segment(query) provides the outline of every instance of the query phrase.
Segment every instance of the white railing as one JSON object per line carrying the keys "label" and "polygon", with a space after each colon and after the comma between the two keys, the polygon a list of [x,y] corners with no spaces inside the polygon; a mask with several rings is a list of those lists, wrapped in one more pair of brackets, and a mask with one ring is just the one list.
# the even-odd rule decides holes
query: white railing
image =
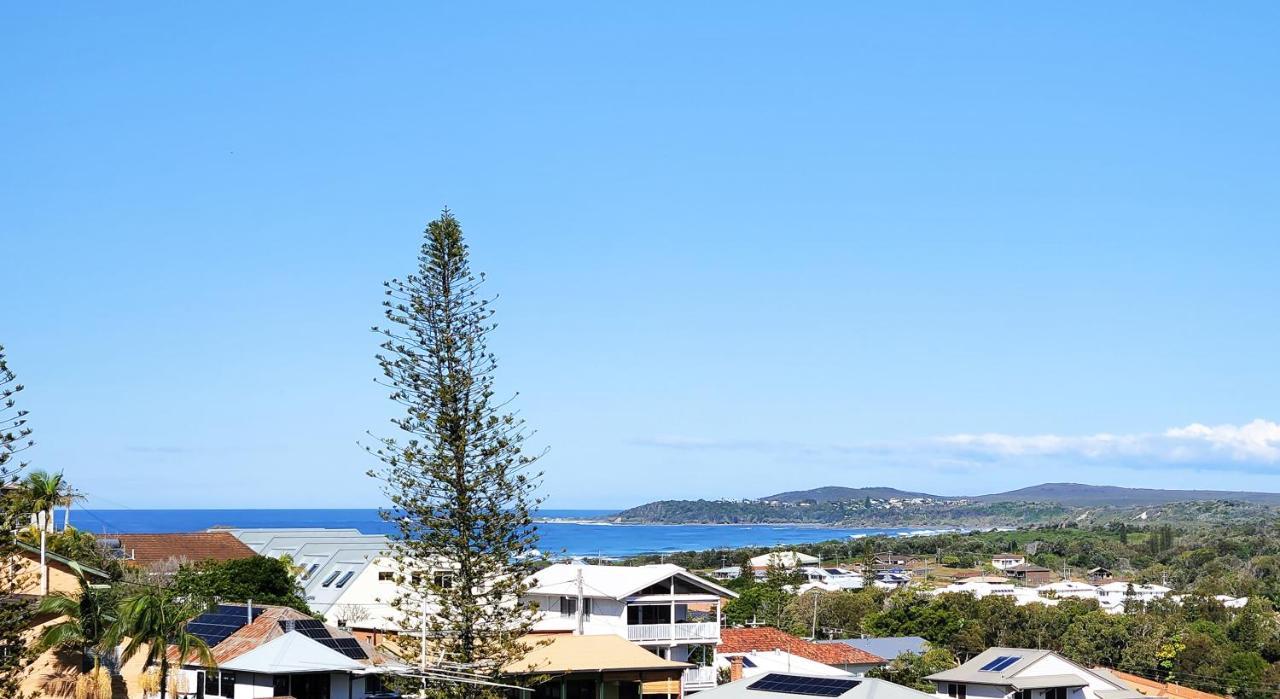
{"label": "white railing", "polygon": [[627,639],[633,641],[696,641],[719,640],[719,629],[717,624],[713,622],[700,622],[696,623],[652,624],[627,625]]}
{"label": "white railing", "polygon": [[684,671],[683,678],[683,682],[686,689],[695,688],[707,688],[715,686],[717,679],[716,667],[696,667]]}

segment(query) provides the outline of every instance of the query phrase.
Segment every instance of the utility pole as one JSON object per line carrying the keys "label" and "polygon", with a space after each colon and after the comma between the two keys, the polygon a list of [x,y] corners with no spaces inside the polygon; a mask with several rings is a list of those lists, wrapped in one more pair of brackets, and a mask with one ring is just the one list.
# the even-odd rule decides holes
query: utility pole
{"label": "utility pole", "polygon": [[813,590],[814,600],[811,631],[811,640],[816,641],[816,630],[818,614],[819,593],[816,589]]}
{"label": "utility pole", "polygon": [[583,587],[583,574],[580,566],[577,571],[576,582],[576,634],[580,636],[584,634],[584,627],[583,606],[584,602]]}

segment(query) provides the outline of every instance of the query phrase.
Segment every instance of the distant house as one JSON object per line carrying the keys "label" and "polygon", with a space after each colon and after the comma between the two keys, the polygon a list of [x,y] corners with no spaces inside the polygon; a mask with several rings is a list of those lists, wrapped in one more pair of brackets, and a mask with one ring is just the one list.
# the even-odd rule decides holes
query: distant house
{"label": "distant house", "polygon": [[175,572],[181,565],[209,561],[225,561],[252,558],[257,553],[227,531],[143,534],[106,534],[96,536],[99,545],[112,557],[127,565],[157,572]]}
{"label": "distant house", "polygon": [[682,696],[682,677],[692,664],[664,659],[616,635],[563,635],[533,636],[526,640],[530,650],[524,657],[503,667],[503,674],[508,676],[537,678],[541,680],[532,695],[522,693],[518,696],[534,699],[559,699],[563,697],[576,697],[620,699],[638,699],[645,695]]}
{"label": "distant house", "polygon": [[912,575],[906,571],[881,571],[876,573],[873,586],[881,589],[894,590],[908,586],[912,580]]}
{"label": "distant house", "polygon": [[773,627],[752,628],[727,628],[722,630],[722,641],[716,649],[717,663],[721,663],[721,659],[733,656],[744,656],[753,660],[757,654],[776,651],[789,654],[841,670],[858,677],[871,669],[887,663],[884,658],[849,645],[817,643],[803,639]]}
{"label": "distant house", "polygon": [[575,633],[579,635],[612,634],[628,640],[665,659],[693,664],[683,673],[683,687],[687,691],[714,686],[716,679],[713,663],[715,648],[721,641],[721,611],[724,600],[738,597],[735,593],[673,564],[622,566],[571,564],[555,564],[530,576],[526,600],[537,604],[539,613],[532,630],[537,633]]}
{"label": "distant house", "polygon": [[1137,602],[1144,603],[1166,598],[1172,591],[1169,587],[1155,584],[1144,584],[1121,581],[1114,581],[1097,587],[1098,600],[1103,609],[1112,613],[1120,613],[1125,611],[1125,602]]}
{"label": "distant house", "polygon": [[917,636],[903,636],[901,637],[855,638],[820,641],[818,643],[831,644],[838,643],[848,645],[886,660],[892,660],[907,653],[921,655],[929,650],[929,644],[925,639]]}
{"label": "distant house", "polygon": [[1093,585],[1102,584],[1111,581],[1114,577],[1113,573],[1110,569],[1103,567],[1095,567],[1086,572],[1086,576]]}
{"label": "distant house", "polygon": [[1029,563],[1022,563],[1005,569],[1004,572],[1019,583],[1026,586],[1037,586],[1047,584],[1053,581],[1055,576],[1049,568]]}
{"label": "distant house", "polygon": [[900,554],[896,554],[890,551],[874,553],[872,564],[875,571],[885,571],[897,568],[906,568],[909,564],[910,560],[908,556]]}
{"label": "distant house", "polygon": [[723,581],[737,579],[742,574],[742,568],[739,566],[727,566],[716,569],[711,572],[711,578]]}
{"label": "distant house", "polygon": [[820,562],[820,558],[794,551],[777,551],[753,557],[749,561],[749,566],[757,577],[763,577],[770,567],[777,567],[787,570],[794,570],[803,566],[815,565]]}
{"label": "distant house", "polygon": [[1098,589],[1094,586],[1083,582],[1072,580],[1065,580],[1039,586],[1036,591],[1043,595],[1061,598],[1098,599]]}
{"label": "distant house", "polygon": [[404,665],[361,642],[346,631],[327,625],[291,608],[225,604],[188,622],[186,629],[210,645],[217,668],[208,670],[193,658],[179,658],[176,649],[169,648],[169,660],[178,670],[176,674],[180,694],[209,697],[313,697],[319,699],[361,699],[382,689],[381,676],[407,671]]}
{"label": "distant house", "polygon": [[992,699],[1015,697],[1019,699],[1142,699],[1143,695],[1122,682],[1092,671],[1051,651],[1013,648],[989,648],[961,666],[931,675],[924,679],[934,682],[937,698],[966,699],[970,697]]}
{"label": "distant house", "polygon": [[826,591],[853,590],[861,589],[865,585],[863,576],[856,572],[833,567],[822,568],[814,566],[807,566],[800,570],[808,582],[800,588],[799,592],[803,593],[809,589],[820,589]]}
{"label": "distant house", "polygon": [[991,564],[996,569],[1003,571],[1026,563],[1026,559],[1023,554],[1000,554],[992,557]]}
{"label": "distant house", "polygon": [[907,687],[883,680],[868,678],[818,676],[796,672],[778,671],[755,676],[734,677],[731,670],[731,682],[699,694],[699,699],[796,699],[800,697],[816,697],[830,699],[929,699],[929,695]]}

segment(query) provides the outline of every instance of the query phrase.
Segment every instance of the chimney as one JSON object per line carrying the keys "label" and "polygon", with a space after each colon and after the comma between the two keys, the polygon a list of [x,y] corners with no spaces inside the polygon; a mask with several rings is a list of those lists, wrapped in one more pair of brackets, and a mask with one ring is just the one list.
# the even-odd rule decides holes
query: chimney
{"label": "chimney", "polygon": [[729,678],[730,682],[741,680],[743,677],[743,657],[738,655],[730,656],[730,669]]}

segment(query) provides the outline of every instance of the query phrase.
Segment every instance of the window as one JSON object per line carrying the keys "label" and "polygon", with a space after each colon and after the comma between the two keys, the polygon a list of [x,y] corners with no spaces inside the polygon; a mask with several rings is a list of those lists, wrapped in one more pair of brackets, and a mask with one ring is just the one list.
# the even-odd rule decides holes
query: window
{"label": "window", "polygon": [[967,691],[966,685],[962,684],[953,684],[948,684],[948,696],[952,699],[966,699]]}
{"label": "window", "polygon": [[1013,694],[1013,699],[1032,699],[1032,692],[1029,690],[1018,690]]}
{"label": "window", "polygon": [[354,571],[347,571],[337,583],[336,588],[343,588],[350,580],[354,575]]}
{"label": "window", "polygon": [[394,582],[394,573],[390,571],[379,571],[378,576],[378,582],[387,582],[389,581]]}
{"label": "window", "polygon": [[560,597],[560,603],[559,605],[561,616],[564,617],[576,616],[577,608],[577,602],[576,598],[570,597]]}
{"label": "window", "polygon": [[204,696],[219,696],[218,686],[219,674],[215,671],[211,671],[206,673],[198,673],[203,675],[204,691]]}
{"label": "window", "polygon": [[433,586],[443,589],[451,589],[453,582],[453,577],[451,573],[447,572],[435,572],[433,575]]}
{"label": "window", "polygon": [[1062,687],[1045,689],[1045,699],[1067,699],[1068,689]]}
{"label": "window", "polygon": [[341,573],[341,571],[335,571],[326,578],[322,584],[322,587],[330,587],[332,584],[338,577]]}
{"label": "window", "polygon": [[221,691],[220,696],[228,699],[232,699],[235,695],[236,674],[232,672],[222,671],[220,675]]}
{"label": "window", "polygon": [[290,681],[290,676],[286,675],[275,675],[273,678],[273,694],[276,696],[289,696],[291,692]]}
{"label": "window", "polygon": [[590,619],[592,612],[592,599],[588,598],[583,598],[583,618]]}

